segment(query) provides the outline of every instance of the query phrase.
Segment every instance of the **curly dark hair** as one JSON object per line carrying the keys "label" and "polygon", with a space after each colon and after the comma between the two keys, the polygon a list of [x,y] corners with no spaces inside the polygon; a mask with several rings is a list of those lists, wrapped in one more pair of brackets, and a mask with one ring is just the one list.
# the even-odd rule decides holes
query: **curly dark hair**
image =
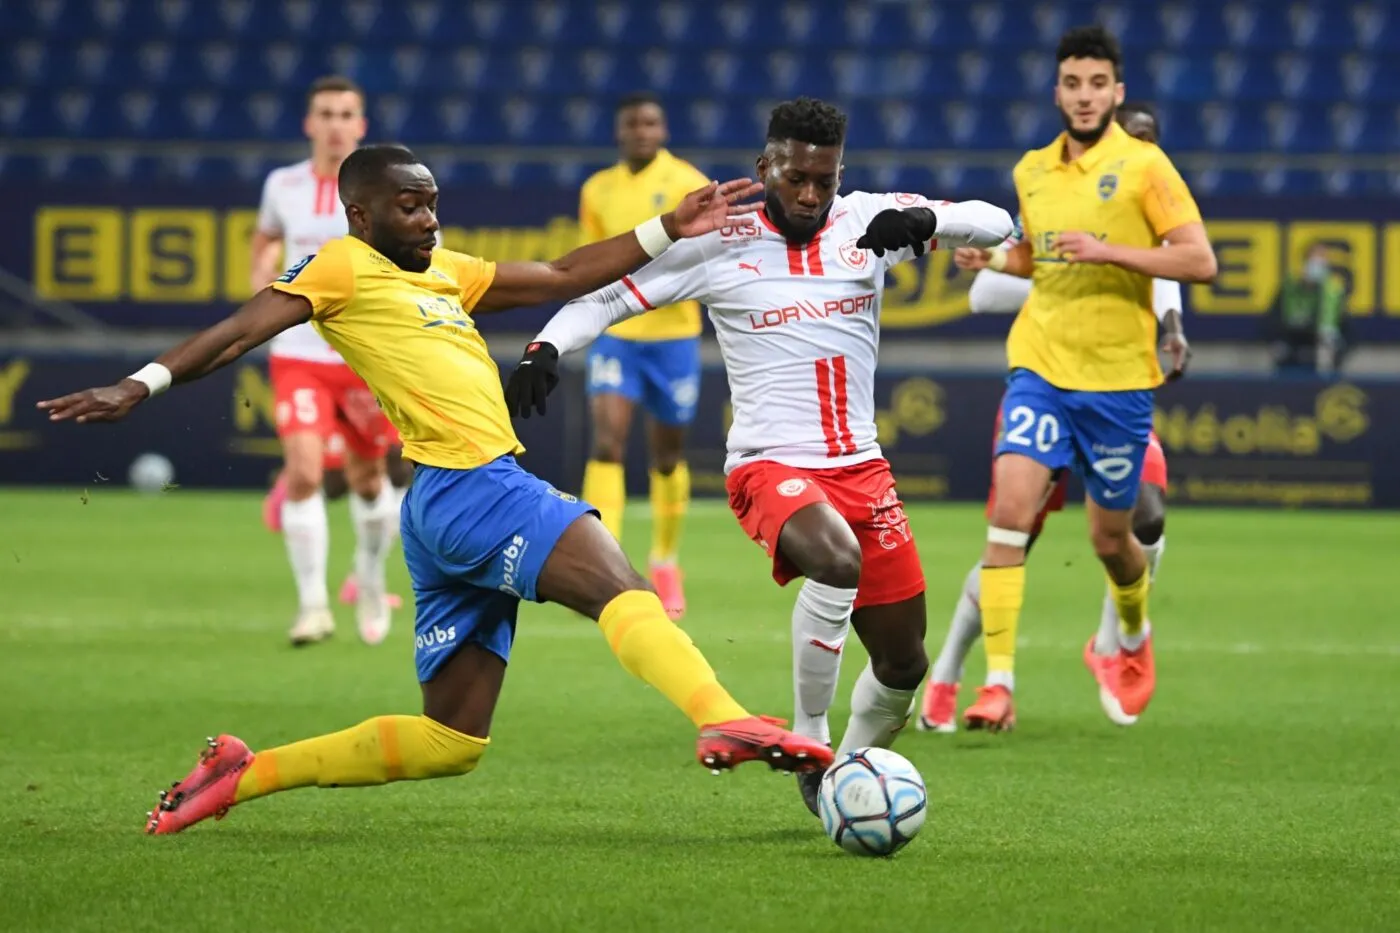
{"label": "curly dark hair", "polygon": [[795,100],[783,102],[774,108],[771,114],[766,136],[767,141],[793,140],[819,146],[843,145],[848,121],[846,115],[833,105],[817,99],[802,97]]}
{"label": "curly dark hair", "polygon": [[1116,81],[1122,81],[1122,54],[1118,40],[1101,25],[1091,25],[1072,28],[1063,34],[1057,47],[1056,58],[1057,63],[1073,58],[1100,60],[1112,62]]}

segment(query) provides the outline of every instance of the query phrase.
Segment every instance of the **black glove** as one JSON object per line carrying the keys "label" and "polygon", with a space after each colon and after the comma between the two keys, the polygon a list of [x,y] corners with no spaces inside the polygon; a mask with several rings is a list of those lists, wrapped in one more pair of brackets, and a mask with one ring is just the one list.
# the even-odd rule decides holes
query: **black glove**
{"label": "black glove", "polygon": [[529,419],[532,408],[542,415],[546,414],[546,398],[559,382],[558,369],[558,350],[550,343],[534,342],[528,345],[519,364],[511,374],[505,388],[505,397],[507,408],[511,415]]}
{"label": "black glove", "polygon": [[923,207],[914,207],[901,210],[892,208],[881,211],[869,223],[864,234],[856,241],[856,247],[870,250],[878,257],[882,257],[887,250],[892,252],[911,246],[916,257],[924,253],[926,243],[934,236],[937,221],[933,210]]}

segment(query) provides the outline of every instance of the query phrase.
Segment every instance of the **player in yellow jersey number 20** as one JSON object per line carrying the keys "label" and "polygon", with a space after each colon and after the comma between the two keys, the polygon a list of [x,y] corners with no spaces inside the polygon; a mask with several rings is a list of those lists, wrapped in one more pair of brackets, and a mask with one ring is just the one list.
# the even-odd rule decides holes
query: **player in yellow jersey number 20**
{"label": "player in yellow jersey number 20", "polygon": [[1015,722],[1013,703],[1015,638],[1024,594],[1026,550],[1055,471],[1073,467],[1085,481],[1093,547],[1105,567],[1119,618],[1118,658],[1105,684],[1126,717],[1137,717],[1147,705],[1156,685],[1147,605],[1149,578],[1144,552],[1132,534],[1132,518],[1152,426],[1154,389],[1162,383],[1152,302],[1153,278],[1190,282],[1208,282],[1216,275],[1216,260],[1192,196],[1167,156],[1153,143],[1134,139],[1115,122],[1116,108],[1123,103],[1122,58],[1116,39],[1099,26],[1068,30],[1059,43],[1055,99],[1066,129],[1052,144],[1025,154],[1013,172],[1025,231],[1022,243],[989,256],[1000,270],[1032,279],[1031,291],[1008,338],[1009,375],[994,466],[995,499],[980,574],[982,621],[989,682],[963,716],[968,728],[1007,729]]}
{"label": "player in yellow jersey number 20", "polygon": [[[357,150],[340,166],[339,191],[351,232],[295,266],[224,321],[196,335],[121,382],[39,403],[52,420],[114,421],[169,385],[207,375],[286,329],[309,320],[371,388],[404,440],[405,458],[418,465],[402,510],[401,530],[416,602],[415,660],[423,697],[423,715],[378,716],[346,730],[255,753],[233,735],[210,740],[193,771],[167,791],[147,821],[148,833],[169,834],[265,794],[302,787],[360,786],[469,773],[484,754],[522,599],[556,602],[596,620],[621,664],[680,708],[700,730],[696,757],[715,771],[756,759],[790,772],[824,769],[833,758],[826,746],[781,729],[777,721],[751,715],[730,696],[686,634],[676,627],[589,505],[554,489],[515,464],[522,449],[511,427],[498,371],[471,315],[576,298],[618,279],[666,250],[676,239],[703,234],[754,208],[737,203],[762,189],[745,178],[689,193],[672,212],[649,219],[632,231],[577,250],[553,262],[495,263],[436,247],[438,190],[430,172],[405,148],[380,145]],[[611,752],[628,755],[625,737]]]}

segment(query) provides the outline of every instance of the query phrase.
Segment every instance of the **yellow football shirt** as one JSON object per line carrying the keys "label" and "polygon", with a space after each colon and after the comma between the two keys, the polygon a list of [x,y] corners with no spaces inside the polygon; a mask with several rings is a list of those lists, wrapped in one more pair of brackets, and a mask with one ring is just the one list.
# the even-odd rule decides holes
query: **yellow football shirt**
{"label": "yellow football shirt", "polygon": [[[636,174],[623,162],[597,172],[584,183],[580,197],[580,225],[584,243],[590,243],[625,233],[654,216],[674,208],[687,193],[707,185],[710,181],[692,165],[663,149],[647,167]],[[620,338],[639,341],[655,341],[698,337],[701,332],[700,305],[692,300],[661,307],[612,326],[607,333]]]}
{"label": "yellow football shirt", "polygon": [[312,324],[370,388],[403,440],[405,458],[420,464],[457,469],[475,468],[505,455],[523,451],[509,421],[499,371],[469,314],[495,278],[495,263],[441,248],[434,251],[429,269],[421,273],[404,271],[364,241],[348,236],[331,241],[272,283],[277,290],[306,298],[312,305]]}
{"label": "yellow football shirt", "polygon": [[1156,352],[1156,322],[1152,301],[1152,278],[1109,265],[1068,262],[1050,247],[1062,231],[1084,231],[1110,243],[1146,248],[1159,246],[1167,231],[1202,218],[1195,201],[1168,157],[1156,145],[1135,139],[1113,123],[1097,144],[1074,162],[1063,162],[1064,134],[1048,147],[1026,153],[1013,171],[1026,240],[1031,244],[1034,264],[1030,296],[1015,320],[1008,339],[1009,367],[1031,370],[1062,390],[1113,391],[1155,388],[1164,380]]}

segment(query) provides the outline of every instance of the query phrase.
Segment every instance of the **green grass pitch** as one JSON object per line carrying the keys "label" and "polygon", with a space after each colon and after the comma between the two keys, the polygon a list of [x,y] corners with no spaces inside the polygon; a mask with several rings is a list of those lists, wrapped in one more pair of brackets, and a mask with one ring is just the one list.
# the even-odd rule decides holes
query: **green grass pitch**
{"label": "green grass pitch", "polygon": [[[1158,633],[1159,692],[1138,727],[1120,731],[1104,721],[1078,655],[1097,618],[1103,587],[1077,510],[1055,519],[1032,560],[1019,660],[1019,731],[1009,736],[903,734],[895,747],[921,768],[930,789],[930,817],[921,835],[892,861],[855,859],[836,849],[802,807],[792,779],[753,765],[717,779],[693,762],[692,729],[663,699],[622,672],[589,622],[552,607],[526,606],[491,748],[479,771],[463,779],[362,789],[300,791],[256,802],[178,837],[151,839],[139,833],[157,790],[187,771],[205,734],[234,731],[256,748],[343,727],[380,712],[417,712],[409,616],[401,613],[389,642],[374,650],[357,643],[349,611],[333,643],[295,652],[284,640],[294,601],[280,541],[260,528],[256,497],[175,491],[153,498],[96,490],[0,493],[0,929],[17,930],[581,931],[586,930],[1376,930],[1400,928],[1400,751],[1394,717],[1400,655],[1393,600],[1400,532],[1395,515],[1180,511],[1170,515],[1167,550],[1152,605]],[[772,585],[762,555],[720,506],[697,503],[683,548],[692,610],[684,623],[733,691],[756,711],[790,715],[788,619],[794,593]],[[929,581],[930,653],[935,653],[963,576],[981,548],[982,518],[973,506],[920,506],[909,509]],[[349,566],[349,523],[342,504],[333,511],[334,569]],[[833,723],[844,725],[848,689],[864,658],[849,652]],[[628,550],[645,557],[646,508],[629,512]],[[406,573],[395,555],[391,580],[407,594]],[[980,680],[980,650],[966,680]]]}

